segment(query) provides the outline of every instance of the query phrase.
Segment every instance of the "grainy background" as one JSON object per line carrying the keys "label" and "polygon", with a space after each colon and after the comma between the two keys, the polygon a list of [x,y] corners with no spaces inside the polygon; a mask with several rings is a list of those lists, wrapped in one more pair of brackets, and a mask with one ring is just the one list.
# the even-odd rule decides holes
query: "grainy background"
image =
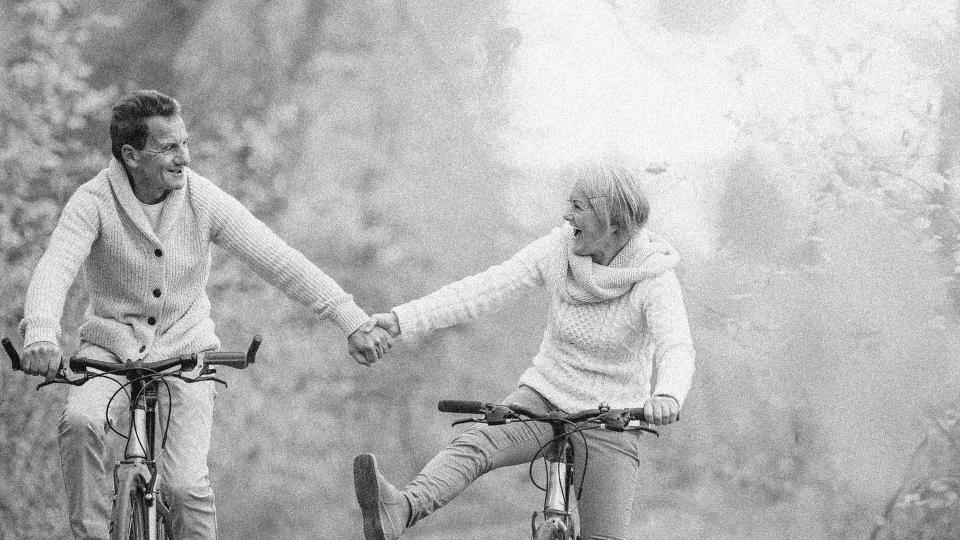
{"label": "grainy background", "polygon": [[[641,172],[655,209],[650,226],[671,239],[685,257],[680,270],[698,353],[698,373],[681,422],[650,441],[634,510],[637,538],[865,538],[901,484],[929,418],[940,418],[956,394],[958,233],[958,5],[952,0],[675,0],[555,2],[300,1],[292,0],[123,1],[1,0],[0,10],[0,304],[3,334],[15,336],[26,284],[63,204],[74,190],[107,164],[109,106],[118,95],[135,88],[156,88],[180,99],[191,136],[193,167],[234,195],[347,289],[372,313],[499,262],[558,223],[566,188],[552,172],[581,157],[616,154]],[[222,538],[360,538],[359,517],[349,466],[355,453],[373,451],[395,483],[407,480],[452,436],[451,419],[434,412],[437,398],[497,399],[510,391],[536,349],[546,316],[546,295],[534,293],[503,312],[396,348],[383,364],[364,370],[347,357],[343,335],[271,289],[236,261],[218,251],[208,289],[224,346],[242,347],[254,331],[266,338],[256,370],[226,374],[231,386],[219,392],[211,464]],[[0,538],[50,538],[68,535],[54,433],[65,390],[32,391],[34,380],[0,369]],[[407,535],[410,539],[523,538],[540,499],[521,468],[494,472]],[[65,314],[64,347],[72,352],[85,292],[78,285]],[[942,532],[951,530],[958,499],[947,482],[937,516]]]}

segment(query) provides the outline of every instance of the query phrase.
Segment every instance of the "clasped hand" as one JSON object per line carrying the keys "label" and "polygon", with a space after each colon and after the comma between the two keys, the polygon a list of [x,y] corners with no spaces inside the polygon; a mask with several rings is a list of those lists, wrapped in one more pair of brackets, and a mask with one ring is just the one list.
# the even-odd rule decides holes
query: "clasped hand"
{"label": "clasped hand", "polygon": [[395,314],[389,313],[387,314],[376,314],[348,337],[348,346],[350,355],[360,364],[368,366],[382,359],[394,343],[394,338],[400,334],[399,324]]}

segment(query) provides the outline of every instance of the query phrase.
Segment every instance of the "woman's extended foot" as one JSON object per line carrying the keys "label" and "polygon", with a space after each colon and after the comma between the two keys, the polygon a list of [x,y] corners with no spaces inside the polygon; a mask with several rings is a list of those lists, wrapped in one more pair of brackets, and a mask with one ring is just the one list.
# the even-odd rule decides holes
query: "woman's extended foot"
{"label": "woman's extended foot", "polygon": [[409,519],[410,507],[407,498],[396,488],[384,479],[378,470],[375,456],[371,454],[361,454],[354,458],[354,480],[356,496],[362,513],[364,536],[365,540],[396,540],[403,532]]}

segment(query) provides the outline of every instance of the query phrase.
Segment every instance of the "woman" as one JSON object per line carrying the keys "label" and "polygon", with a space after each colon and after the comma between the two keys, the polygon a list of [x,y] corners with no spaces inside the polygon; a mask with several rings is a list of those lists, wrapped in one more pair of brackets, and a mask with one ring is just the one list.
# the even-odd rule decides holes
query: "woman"
{"label": "woman", "polygon": [[[676,421],[694,372],[694,353],[679,283],[673,269],[679,260],[676,252],[664,239],[645,229],[650,206],[633,175],[622,167],[591,161],[570,169],[575,180],[564,225],[530,244],[504,263],[444,287],[420,299],[398,306],[389,314],[376,314],[377,324],[395,335],[412,336],[460,323],[501,308],[524,291],[539,286],[551,291],[551,319],[531,367],[520,377],[518,389],[503,400],[543,412],[556,409],[571,412],[597,407],[602,401],[614,408],[641,407],[656,426]],[[480,475],[499,467],[528,463],[536,457],[540,441],[550,439],[551,427],[537,423],[519,423],[500,426],[478,426],[461,434],[435,457],[402,491],[389,484],[377,470],[375,458],[369,454],[359,455],[354,462],[355,482],[367,539],[398,538],[403,530],[453,499]],[[583,540],[626,538],[639,468],[640,432],[584,431],[590,461],[578,503]],[[573,479],[580,479],[583,471],[584,441],[573,437],[575,456]]]}

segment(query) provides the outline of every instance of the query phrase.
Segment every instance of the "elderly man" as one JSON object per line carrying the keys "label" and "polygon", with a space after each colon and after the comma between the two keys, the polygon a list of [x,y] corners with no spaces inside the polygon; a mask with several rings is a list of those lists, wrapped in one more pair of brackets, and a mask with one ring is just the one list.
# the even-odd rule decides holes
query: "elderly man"
{"label": "elderly man", "polygon": [[[57,346],[66,294],[82,265],[90,303],[81,332],[80,356],[120,362],[129,359],[155,360],[219,347],[205,289],[209,272],[211,243],[239,257],[267,281],[326,320],[332,320],[348,337],[350,354],[361,364],[375,363],[392,344],[390,335],[368,323],[369,316],[332,280],[297,251],[287,245],[235,199],[189,168],[188,135],[177,100],[155,91],[137,91],[121,99],[113,108],[110,130],[113,157],[107,168],[77,190],[67,203],[27,290],[24,319],[19,327],[24,338],[23,370],[51,378],[61,365],[61,352]],[[167,445],[159,464],[166,494],[174,511],[173,535],[178,538],[213,538],[217,535],[214,496],[208,479],[207,458],[210,442],[214,393],[213,382],[190,384],[171,380],[170,406],[175,412],[169,427]],[[59,427],[58,439],[72,531],[77,538],[107,538],[109,522],[109,494],[104,492],[104,409],[117,384],[102,378],[70,389]]]}

